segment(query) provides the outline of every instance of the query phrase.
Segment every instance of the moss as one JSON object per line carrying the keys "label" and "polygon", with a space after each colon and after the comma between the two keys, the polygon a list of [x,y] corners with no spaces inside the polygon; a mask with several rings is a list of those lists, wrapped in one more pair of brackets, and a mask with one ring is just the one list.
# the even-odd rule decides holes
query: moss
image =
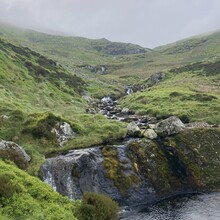
{"label": "moss", "polygon": [[79,168],[77,164],[73,164],[73,166],[71,172],[72,176],[75,178],[79,179],[81,175]]}
{"label": "moss", "polygon": [[103,162],[103,166],[107,171],[107,173],[106,174],[109,179],[113,180],[113,181],[115,185],[119,190],[122,195],[125,196],[128,189],[133,186],[139,183],[139,178],[135,173],[131,173],[128,175],[126,175],[123,171],[127,170],[126,169],[126,163],[128,162],[124,161],[120,162],[118,158],[118,156],[117,149],[114,147],[107,146],[102,148],[102,153],[105,158]]}
{"label": "moss", "polygon": [[144,140],[142,141],[134,142],[130,143],[129,148],[129,156],[133,163],[138,165],[138,169],[136,168],[137,171],[145,176],[154,187],[159,193],[164,193],[170,190],[171,190],[171,185],[170,180],[171,172],[168,163],[168,161],[163,151],[159,148],[157,143],[152,141]]}
{"label": "moss", "polygon": [[187,168],[191,175],[191,177],[195,182],[197,187],[211,190],[214,189],[219,189],[220,179],[219,175],[220,169],[220,156],[219,158],[220,152],[219,148],[220,144],[220,129],[196,128],[194,129],[186,130],[178,135],[173,137],[167,138],[166,140],[167,144],[172,145],[176,150],[181,158],[184,162]]}

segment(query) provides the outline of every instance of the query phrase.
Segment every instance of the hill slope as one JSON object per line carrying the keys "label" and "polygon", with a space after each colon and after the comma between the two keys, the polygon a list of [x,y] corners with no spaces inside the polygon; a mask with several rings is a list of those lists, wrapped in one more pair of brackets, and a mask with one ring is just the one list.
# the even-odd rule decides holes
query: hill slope
{"label": "hill slope", "polygon": [[[64,151],[65,149],[90,146],[101,143],[109,138],[117,139],[117,138],[125,135],[124,124],[119,122],[109,121],[102,115],[95,115],[87,114],[86,111],[89,105],[83,95],[86,91],[86,82],[77,76],[65,69],[54,61],[31,50],[25,47],[18,46],[4,40],[0,40],[0,88],[1,92],[0,101],[0,113],[1,117],[0,126],[0,134],[2,139],[14,141],[21,145],[28,151],[32,158],[32,162],[30,168],[30,172],[37,175],[38,170],[44,158],[44,155],[52,151]],[[70,123],[73,131],[77,134],[75,138],[68,143],[69,145],[60,148],[57,142],[55,134],[50,133],[54,125],[63,121]]]}
{"label": "hill slope", "polygon": [[48,185],[42,182],[37,178],[29,176],[26,172],[20,170],[14,166],[7,164],[0,160],[0,213],[0,219],[10,220],[11,219],[49,219],[53,220],[57,219],[70,220],[76,219],[73,213],[77,206],[77,202],[69,201],[68,197],[64,197],[57,193]]}

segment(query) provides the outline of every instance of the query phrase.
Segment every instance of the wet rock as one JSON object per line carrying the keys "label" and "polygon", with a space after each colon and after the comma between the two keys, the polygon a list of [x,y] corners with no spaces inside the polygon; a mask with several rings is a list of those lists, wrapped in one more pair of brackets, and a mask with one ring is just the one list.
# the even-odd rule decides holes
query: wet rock
{"label": "wet rock", "polygon": [[0,150],[8,150],[17,152],[17,153],[23,157],[25,163],[27,164],[31,159],[31,158],[25,151],[22,147],[17,144],[13,142],[9,141],[0,140]]}
{"label": "wet rock", "polygon": [[131,85],[127,86],[125,90],[125,94],[129,95],[133,93],[134,91],[133,90],[133,86],[129,86]]}
{"label": "wet rock", "polygon": [[73,131],[70,125],[66,122],[59,122],[61,123],[57,123],[55,128],[53,128],[52,133],[53,131],[56,135],[58,142],[61,146],[68,140],[75,137],[76,134]]}
{"label": "wet rock", "polygon": [[[102,148],[91,148],[87,149],[75,150],[71,151],[66,155],[59,156],[55,158],[48,158],[42,167],[41,172],[42,177],[44,181],[52,186],[54,190],[62,194],[67,196],[71,199],[78,199],[82,197],[84,191],[88,191],[105,194],[116,200],[124,205],[129,205],[146,202],[150,201],[155,198],[155,192],[152,187],[148,184],[146,180],[142,180],[140,176],[140,181],[137,185],[132,186],[126,191],[126,195],[122,195],[118,188],[116,186],[113,180],[109,179],[107,175],[107,170],[103,167],[103,163],[105,159],[101,149]],[[127,145],[120,145],[115,148],[117,152],[119,165],[123,171],[124,175],[137,175],[134,170],[133,164],[127,155]],[[122,181],[122,188],[124,186]]]}
{"label": "wet rock", "polygon": [[157,138],[157,136],[156,132],[152,129],[147,129],[143,131],[142,134],[143,136],[147,138],[152,140]]}
{"label": "wet rock", "polygon": [[127,129],[127,135],[130,137],[140,137],[141,135],[141,131],[139,127],[137,126],[135,122],[132,122],[128,124]]}
{"label": "wet rock", "polygon": [[114,103],[114,102],[110,96],[105,96],[107,97],[103,97],[101,100],[101,103],[108,105],[113,105]]}
{"label": "wet rock", "polygon": [[156,125],[156,133],[160,136],[165,136],[174,134],[178,134],[180,131],[184,130],[185,126],[179,118],[175,116],[172,116],[160,122]]}

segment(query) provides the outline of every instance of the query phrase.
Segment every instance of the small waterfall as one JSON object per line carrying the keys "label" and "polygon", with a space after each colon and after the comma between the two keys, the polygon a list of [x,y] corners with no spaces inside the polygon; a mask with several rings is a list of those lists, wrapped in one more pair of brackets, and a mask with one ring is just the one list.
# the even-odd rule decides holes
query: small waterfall
{"label": "small waterfall", "polygon": [[42,177],[44,181],[52,186],[54,190],[62,194],[67,196],[71,199],[78,199],[82,197],[83,192],[90,191],[105,194],[118,201],[124,205],[145,203],[145,202],[150,201],[155,197],[155,193],[152,187],[150,187],[146,180],[139,174],[135,173],[133,165],[127,155],[127,145],[114,145],[109,147],[111,147],[117,150],[118,160],[120,163],[123,171],[123,175],[128,176],[132,174],[138,176],[141,181],[137,184],[128,189],[126,195],[121,195],[119,190],[111,179],[108,179],[107,174],[106,176],[107,170],[103,166],[103,161],[105,158],[102,153],[102,147],[91,148],[87,149],[73,150],[68,153],[68,154],[52,158],[48,158],[42,167],[41,172]]}
{"label": "small waterfall", "polygon": [[132,86],[127,86],[126,90],[126,94],[129,95],[133,93],[133,90]]}

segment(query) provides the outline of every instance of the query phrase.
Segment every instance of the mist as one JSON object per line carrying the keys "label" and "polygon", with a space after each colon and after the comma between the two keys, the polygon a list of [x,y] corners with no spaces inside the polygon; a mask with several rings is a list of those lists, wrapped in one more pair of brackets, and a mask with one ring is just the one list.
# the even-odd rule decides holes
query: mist
{"label": "mist", "polygon": [[107,1],[99,0],[0,0],[0,21],[10,23],[18,26],[47,32],[51,32],[69,35],[80,36],[96,39],[99,38],[106,38],[112,41],[127,42],[138,44],[142,46],[151,48],[195,35],[215,30],[220,28],[220,0],[111,0]]}

